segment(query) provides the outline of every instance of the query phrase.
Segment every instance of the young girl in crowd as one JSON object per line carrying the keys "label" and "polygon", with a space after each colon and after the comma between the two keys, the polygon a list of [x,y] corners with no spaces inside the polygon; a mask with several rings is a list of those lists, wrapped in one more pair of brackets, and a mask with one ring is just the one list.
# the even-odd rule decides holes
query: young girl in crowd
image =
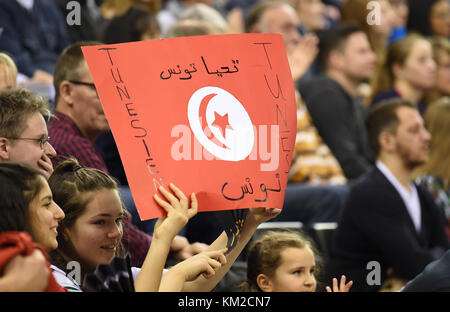
{"label": "young girl in crowd", "polygon": [[[247,278],[241,285],[240,290],[248,292],[315,292],[317,285],[316,277],[318,272],[313,244],[299,233],[285,231],[281,232],[269,231],[251,245],[247,258],[248,263],[247,268]],[[346,283],[346,277],[342,275],[339,285],[337,279],[333,278],[333,290],[328,285],[326,288],[327,292],[348,292],[352,285],[352,281]]]}
{"label": "young girl in crowd", "polygon": [[[105,173],[96,169],[81,167],[76,160],[70,159],[63,162],[56,168],[49,181],[55,200],[65,212],[66,218],[60,224],[58,237],[59,248],[51,254],[52,261],[59,269],[55,271],[59,281],[68,287],[80,290],[79,284],[69,278],[65,271],[68,263],[74,260],[80,263],[82,277],[93,271],[98,264],[108,263],[120,250],[119,243],[122,235],[121,220],[123,212],[115,181]],[[197,214],[197,201],[195,195],[191,195],[189,209],[189,199],[172,184],[171,189],[175,195],[161,187],[160,190],[166,201],[155,195],[156,202],[167,211],[167,217],[160,218],[155,226],[153,240],[141,271],[136,278],[136,289],[141,285],[151,285],[154,291],[211,291],[226,273],[249,240],[259,224],[276,216],[280,210],[253,209],[249,211],[245,224],[241,232],[241,237],[236,247],[225,256],[227,237],[225,231],[209,246],[208,250],[177,264],[161,277],[172,239],[193,215]],[[143,277],[142,270],[148,270]],[[145,281],[151,277],[151,282]],[[138,269],[133,270],[138,273]]]}
{"label": "young girl in crowd", "polygon": [[64,217],[63,211],[53,202],[51,192],[46,179],[40,171],[25,164],[5,163],[0,163],[0,197],[2,201],[0,208],[0,291],[66,291],[57,284],[51,273],[47,253],[57,247],[57,230],[58,224]]}
{"label": "young girl in crowd", "polygon": [[[56,267],[53,272],[59,283],[69,290],[76,291],[82,291],[78,282],[66,275],[67,264],[72,261],[76,261],[80,264],[82,281],[87,273],[92,273],[99,264],[108,264],[115,255],[120,255],[121,249],[120,244],[123,232],[122,227],[122,220],[124,213],[115,180],[100,170],[81,167],[76,159],[70,159],[63,162],[56,168],[49,181],[55,201],[59,204],[66,214],[66,218],[60,222],[58,239],[59,247],[51,253],[52,262]],[[167,213],[167,217],[160,218],[155,226],[154,235],[149,251],[141,269],[133,268],[136,290],[159,291],[162,273],[172,240],[191,217],[197,213],[197,201],[193,193],[189,201],[179,189],[172,185],[170,186],[176,197],[163,188],[159,189],[166,198],[168,203],[155,195],[155,199]],[[167,273],[161,286],[165,290],[178,290],[170,285],[177,286],[202,274],[208,277],[214,275],[215,270],[225,263],[224,250],[218,250],[199,254],[186,261],[180,263]]]}
{"label": "young girl in crowd", "polygon": [[416,34],[411,34],[391,45],[388,51],[387,56],[383,64],[379,67],[372,87],[371,106],[375,106],[382,101],[391,98],[400,98],[409,100],[416,105],[422,114],[425,110],[425,106],[423,99],[425,92],[433,87],[435,83],[436,73],[436,64],[433,57],[432,47],[429,41],[420,35]]}

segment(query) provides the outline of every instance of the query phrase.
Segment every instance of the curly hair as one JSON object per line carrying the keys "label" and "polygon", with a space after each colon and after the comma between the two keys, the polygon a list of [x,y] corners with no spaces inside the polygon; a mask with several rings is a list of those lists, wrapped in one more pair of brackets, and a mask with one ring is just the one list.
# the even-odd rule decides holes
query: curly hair
{"label": "curly hair", "polygon": [[5,89],[0,92],[0,136],[5,137],[19,137],[26,128],[27,124],[26,122],[31,115],[38,112],[48,119],[51,115],[48,102],[43,99],[42,97],[33,95],[31,92],[23,88],[14,88],[12,89]]}

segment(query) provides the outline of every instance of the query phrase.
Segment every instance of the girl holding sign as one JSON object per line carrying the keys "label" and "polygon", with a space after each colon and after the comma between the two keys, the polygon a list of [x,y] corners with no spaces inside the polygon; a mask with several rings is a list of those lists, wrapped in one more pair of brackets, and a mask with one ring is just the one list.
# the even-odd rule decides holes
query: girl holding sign
{"label": "girl holding sign", "polygon": [[[100,170],[81,167],[75,159],[68,159],[58,166],[49,180],[49,184],[53,192],[54,200],[60,205],[67,217],[59,223],[58,248],[51,253],[52,262],[59,268],[54,271],[55,276],[60,284],[71,291],[81,291],[81,287],[77,281],[69,277],[65,270],[72,261],[77,261],[81,270],[81,278],[94,271],[98,264],[108,264],[116,255],[120,254],[120,244],[123,232],[122,227],[123,209],[115,180]],[[171,242],[188,220],[197,213],[197,201],[193,193],[190,202],[179,189],[172,185],[170,186],[175,195],[162,188],[160,190],[168,202],[156,196],[155,200],[167,211],[167,216],[159,219],[155,227],[153,239],[142,269],[132,268],[136,291],[177,291],[184,282],[197,278],[201,274],[207,278],[213,276],[215,272],[225,261],[224,253],[225,249],[209,252],[204,252],[178,264],[166,273],[161,283],[161,277],[166,259],[170,249]]]}
{"label": "girl holding sign", "polygon": [[[96,265],[109,262],[119,250],[119,244],[122,234],[121,230],[122,207],[114,180],[103,172],[90,168],[82,168],[75,160],[67,160],[58,166],[49,180],[56,201],[66,213],[66,219],[60,224],[58,237],[59,245],[58,250],[52,253],[52,258],[60,269],[64,269],[69,261],[76,260],[81,264],[82,275],[93,271]],[[161,277],[172,239],[191,217],[197,213],[197,201],[194,193],[189,200],[176,186],[170,185],[173,194],[163,188],[159,189],[166,201],[156,195],[155,199],[160,206],[167,211],[167,216],[159,219],[155,227],[153,240],[142,268],[147,273],[137,275],[135,286],[136,290],[143,289],[147,291],[211,291],[231,267],[260,224],[278,215],[281,210],[261,208],[250,209],[236,247],[225,256],[226,247],[228,240],[227,234],[224,232],[203,252],[175,265]]]}

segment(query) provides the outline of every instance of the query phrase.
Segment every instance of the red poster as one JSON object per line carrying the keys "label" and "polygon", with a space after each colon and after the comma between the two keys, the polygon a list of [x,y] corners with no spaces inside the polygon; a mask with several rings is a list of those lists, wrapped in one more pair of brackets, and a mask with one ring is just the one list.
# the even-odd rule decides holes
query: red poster
{"label": "red poster", "polygon": [[142,221],[164,215],[163,211],[152,198],[161,184],[167,188],[171,181],[187,194],[195,192],[199,201],[199,211],[227,210],[257,207],[282,208],[290,163],[296,134],[296,109],[294,88],[282,38],[274,34],[241,34],[191,37],[146,41],[109,45],[82,47],[119,151],[136,205]]}

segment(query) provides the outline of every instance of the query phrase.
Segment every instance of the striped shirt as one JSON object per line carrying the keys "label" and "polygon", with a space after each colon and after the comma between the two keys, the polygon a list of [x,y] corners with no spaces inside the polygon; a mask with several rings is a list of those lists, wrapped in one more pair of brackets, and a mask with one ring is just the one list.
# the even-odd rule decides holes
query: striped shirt
{"label": "striped shirt", "polygon": [[59,112],[56,112],[54,117],[49,121],[47,126],[51,144],[55,150],[57,154],[52,160],[54,166],[71,156],[77,159],[83,167],[92,168],[96,168],[108,173],[108,171],[101,154],[94,144],[84,137],[80,130],[70,117]]}

